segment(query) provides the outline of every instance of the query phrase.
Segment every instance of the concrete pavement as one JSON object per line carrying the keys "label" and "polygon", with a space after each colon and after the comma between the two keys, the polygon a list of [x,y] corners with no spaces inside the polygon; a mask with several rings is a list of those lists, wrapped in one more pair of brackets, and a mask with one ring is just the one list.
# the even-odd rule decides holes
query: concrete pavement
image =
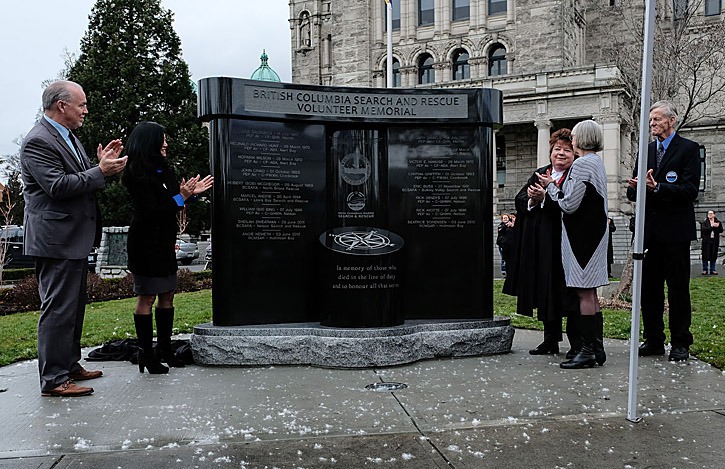
{"label": "concrete pavement", "polygon": [[[557,366],[564,356],[531,356],[526,351],[540,342],[541,331],[516,330],[512,353],[494,356],[430,360],[402,366],[371,369],[332,369],[288,366],[236,368],[191,366],[162,375],[141,374],[130,362],[86,362],[88,369],[102,369],[105,377],[86,382],[97,390],[94,395],[80,398],[42,398],[38,390],[37,361],[24,362],[0,368],[0,461],[0,468],[164,468],[179,467],[296,468],[331,467],[452,468],[677,468],[681,467],[720,468],[725,467],[725,374],[697,360],[672,364],[664,357],[640,358],[638,395],[640,423],[627,422],[628,346],[625,341],[605,340],[609,360],[602,368],[572,371],[562,370]],[[408,387],[394,392],[365,389],[371,383],[403,383]]]}

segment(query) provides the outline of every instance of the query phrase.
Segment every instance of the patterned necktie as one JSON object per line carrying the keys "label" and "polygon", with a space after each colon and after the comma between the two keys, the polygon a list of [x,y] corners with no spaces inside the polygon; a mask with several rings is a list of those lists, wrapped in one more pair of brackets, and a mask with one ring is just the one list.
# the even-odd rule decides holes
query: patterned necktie
{"label": "patterned necktie", "polygon": [[81,152],[76,141],[76,139],[73,133],[69,131],[69,138],[72,144],[76,154],[77,160],[83,170],[87,169],[85,163],[84,165],[83,159],[81,155]]}
{"label": "patterned necktie", "polygon": [[657,142],[656,159],[656,168],[659,168],[661,164],[665,151],[661,142]]}

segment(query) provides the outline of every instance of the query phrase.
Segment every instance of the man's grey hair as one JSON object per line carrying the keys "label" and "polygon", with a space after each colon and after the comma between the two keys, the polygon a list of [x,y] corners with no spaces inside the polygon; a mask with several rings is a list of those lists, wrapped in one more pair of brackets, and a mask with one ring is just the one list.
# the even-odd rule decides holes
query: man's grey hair
{"label": "man's grey hair", "polygon": [[57,101],[69,101],[72,99],[71,88],[76,87],[80,88],[80,85],[74,82],[66,80],[58,80],[49,84],[45,89],[42,95],[42,100],[43,110],[50,110]]}
{"label": "man's grey hair", "polygon": [[585,120],[576,124],[572,130],[571,133],[576,139],[575,145],[580,149],[595,152],[603,150],[603,132],[601,126],[596,122],[592,120]]}
{"label": "man's grey hair", "polygon": [[672,102],[664,100],[660,100],[651,105],[650,112],[656,109],[660,109],[666,117],[674,117],[677,121],[678,114],[676,106]]}

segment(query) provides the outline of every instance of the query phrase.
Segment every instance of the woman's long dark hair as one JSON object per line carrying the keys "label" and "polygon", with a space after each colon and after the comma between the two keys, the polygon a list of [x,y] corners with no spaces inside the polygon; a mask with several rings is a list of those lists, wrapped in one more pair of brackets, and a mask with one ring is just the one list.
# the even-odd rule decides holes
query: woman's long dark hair
{"label": "woman's long dark hair", "polygon": [[157,123],[149,121],[145,121],[140,123],[134,128],[129,137],[125,148],[128,159],[126,166],[121,177],[122,182],[126,187],[132,179],[148,179],[159,169],[163,169],[167,167],[166,159],[161,154],[161,150],[164,140],[165,128]]}

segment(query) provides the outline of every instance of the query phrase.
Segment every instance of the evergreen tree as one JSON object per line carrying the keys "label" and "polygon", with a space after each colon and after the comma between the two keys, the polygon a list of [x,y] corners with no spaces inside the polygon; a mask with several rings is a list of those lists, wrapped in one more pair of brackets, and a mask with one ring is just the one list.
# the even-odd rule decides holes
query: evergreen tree
{"label": "evergreen tree", "polygon": [[[116,137],[125,141],[136,124],[145,120],[155,121],[166,128],[169,158],[179,178],[209,174],[207,130],[196,120],[196,95],[187,65],[181,58],[181,43],[172,26],[173,12],[162,7],[160,0],[97,0],[90,14],[88,29],[81,42],[80,55],[69,70],[68,79],[80,83],[87,95],[89,111],[83,126],[77,133],[92,159],[99,143],[105,144]],[[130,218],[130,205],[127,193],[115,177],[99,197],[106,227],[128,225]],[[209,226],[210,206],[203,202],[189,205],[187,213],[188,223],[187,232],[195,233]]]}

